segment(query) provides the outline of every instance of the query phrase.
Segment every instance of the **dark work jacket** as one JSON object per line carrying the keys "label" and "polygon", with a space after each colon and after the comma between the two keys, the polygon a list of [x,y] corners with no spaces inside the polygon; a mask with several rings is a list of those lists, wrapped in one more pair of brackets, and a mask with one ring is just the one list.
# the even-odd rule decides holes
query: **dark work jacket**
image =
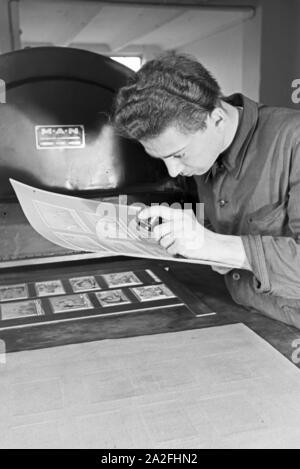
{"label": "dark work jacket", "polygon": [[241,236],[249,262],[253,272],[235,269],[226,274],[225,282],[233,298],[237,303],[254,308],[269,316],[300,328],[300,111],[258,104],[239,93],[223,99],[232,105],[243,107],[237,132],[231,145],[218,159],[209,172],[201,176],[195,176],[200,200],[204,205],[205,214],[217,233]]}

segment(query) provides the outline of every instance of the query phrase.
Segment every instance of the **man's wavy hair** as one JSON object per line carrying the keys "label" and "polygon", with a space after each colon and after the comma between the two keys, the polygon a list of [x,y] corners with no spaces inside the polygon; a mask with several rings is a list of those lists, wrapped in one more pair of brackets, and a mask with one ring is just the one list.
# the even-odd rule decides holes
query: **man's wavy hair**
{"label": "man's wavy hair", "polygon": [[221,91],[218,83],[208,70],[200,63],[189,55],[172,52],[168,52],[148,62],[128,81],[127,85],[121,88],[117,94],[114,105],[113,124],[117,133],[122,136],[140,141],[150,139],[158,136],[170,125],[176,125],[184,134],[206,128],[206,119],[216,106],[220,105]]}

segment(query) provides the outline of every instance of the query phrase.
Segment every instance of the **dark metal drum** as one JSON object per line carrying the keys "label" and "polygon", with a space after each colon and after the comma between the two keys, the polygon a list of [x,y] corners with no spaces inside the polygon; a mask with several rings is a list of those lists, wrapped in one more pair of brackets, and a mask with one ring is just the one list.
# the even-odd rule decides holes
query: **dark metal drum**
{"label": "dark metal drum", "polygon": [[138,201],[145,203],[183,201],[188,188],[183,178],[170,179],[163,163],[148,156],[140,144],[115,136],[109,121],[114,97],[118,89],[126,83],[128,77],[134,73],[126,67],[106,57],[86,51],[60,47],[42,47],[22,50],[0,55],[0,79],[6,83],[6,102],[0,105],[0,267],[30,263],[43,262],[47,259],[70,257],[71,251],[54,245],[35,232],[28,223],[19,205],[9,182],[9,177],[43,189],[67,194],[99,199],[115,197],[125,193],[128,203]]}
{"label": "dark metal drum", "polygon": [[0,104],[0,197],[2,201],[14,195],[7,178],[11,177],[36,186],[67,193],[119,189],[147,182],[161,182],[166,176],[166,171],[161,162],[156,161],[147,156],[139,144],[116,137],[109,125],[109,117],[114,96],[119,87],[125,84],[127,77],[134,73],[122,65],[110,59],[91,52],[67,48],[48,47],[21,50],[0,56],[0,78],[6,82],[6,104]]}

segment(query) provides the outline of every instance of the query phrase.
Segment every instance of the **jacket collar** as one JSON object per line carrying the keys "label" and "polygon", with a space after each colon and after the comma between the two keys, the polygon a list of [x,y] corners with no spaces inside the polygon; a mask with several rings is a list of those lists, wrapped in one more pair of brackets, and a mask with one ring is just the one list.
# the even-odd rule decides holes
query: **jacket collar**
{"label": "jacket collar", "polygon": [[237,131],[233,140],[229,147],[220,155],[215,163],[205,175],[205,183],[211,175],[213,178],[220,163],[224,165],[228,172],[231,172],[235,178],[238,178],[242,167],[247,150],[252,137],[255,130],[258,119],[258,104],[240,93],[239,93],[228,96],[221,99],[236,107],[241,107],[243,108]]}

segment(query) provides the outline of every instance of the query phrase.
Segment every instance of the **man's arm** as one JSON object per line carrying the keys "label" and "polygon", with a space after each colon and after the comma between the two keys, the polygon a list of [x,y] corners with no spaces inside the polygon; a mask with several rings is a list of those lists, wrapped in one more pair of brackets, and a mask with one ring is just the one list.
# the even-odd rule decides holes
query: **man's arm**
{"label": "man's arm", "polygon": [[288,224],[291,234],[290,236],[246,235],[241,237],[245,250],[248,259],[254,274],[253,279],[253,283],[255,288],[258,293],[271,294],[287,298],[300,300],[300,142],[299,145],[294,149],[290,164],[289,191],[286,208],[288,220]]}
{"label": "man's arm", "polygon": [[218,242],[217,239],[218,247],[216,246],[219,252],[218,254],[220,261],[229,264],[233,265],[234,267],[247,270],[252,271],[252,268],[249,262],[246,252],[242,237],[238,236],[230,235],[217,235],[220,237]]}
{"label": "man's arm", "polygon": [[153,235],[166,250],[170,255],[180,255],[187,258],[211,261],[231,266],[233,268],[245,269],[252,270],[247,257],[242,238],[238,236],[224,235],[213,232],[207,229],[198,222],[191,210],[179,210],[170,208],[163,206],[154,206],[144,209],[139,215],[139,219],[144,219],[161,217],[163,222],[153,228]]}

